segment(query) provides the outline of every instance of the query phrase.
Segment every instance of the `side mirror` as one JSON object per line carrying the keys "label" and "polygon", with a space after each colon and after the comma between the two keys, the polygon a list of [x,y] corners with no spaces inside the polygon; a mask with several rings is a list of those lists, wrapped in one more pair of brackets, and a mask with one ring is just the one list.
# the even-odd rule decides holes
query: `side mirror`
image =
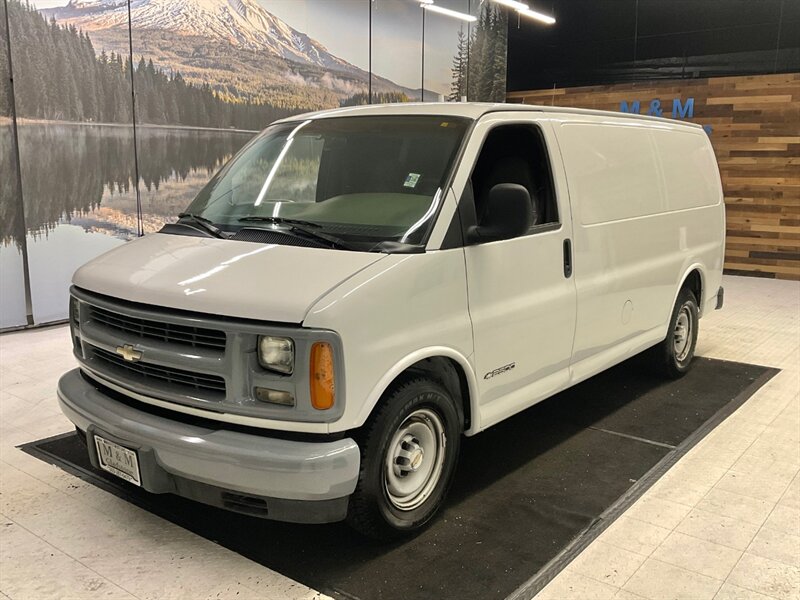
{"label": "side mirror", "polygon": [[527,189],[522,185],[509,183],[502,183],[492,187],[489,194],[487,209],[482,223],[478,226],[470,228],[468,237],[472,243],[502,240],[517,237],[527,232],[534,221],[534,213],[530,195]]}

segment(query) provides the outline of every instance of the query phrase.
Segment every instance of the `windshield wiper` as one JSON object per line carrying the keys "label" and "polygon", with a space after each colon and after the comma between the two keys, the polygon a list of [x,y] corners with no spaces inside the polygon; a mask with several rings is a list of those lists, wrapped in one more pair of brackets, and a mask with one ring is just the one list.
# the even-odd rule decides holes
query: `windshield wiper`
{"label": "windshield wiper", "polygon": [[214,225],[213,221],[204,217],[190,213],[185,212],[178,214],[178,218],[190,220],[193,224],[198,226],[210,234],[214,237],[222,239],[227,239],[228,235]]}
{"label": "windshield wiper", "polygon": [[250,215],[252,216],[247,216],[237,219],[241,222],[264,222],[278,224],[286,224],[317,228],[323,227],[319,224],[311,221],[280,217],[276,216],[268,216]]}
{"label": "windshield wiper", "polygon": [[355,251],[360,251],[361,249],[344,241],[337,237],[313,230],[322,228],[322,225],[309,221],[288,218],[268,216],[258,216],[254,215],[240,218],[239,222],[261,222],[273,224],[284,224],[289,226],[289,232],[302,235],[308,238],[326,242],[334,247],[341,249]]}

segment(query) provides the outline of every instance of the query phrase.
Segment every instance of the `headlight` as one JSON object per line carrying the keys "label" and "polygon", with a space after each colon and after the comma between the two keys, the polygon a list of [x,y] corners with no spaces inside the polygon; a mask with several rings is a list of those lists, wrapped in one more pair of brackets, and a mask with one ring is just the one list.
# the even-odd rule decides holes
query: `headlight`
{"label": "headlight", "polygon": [[258,354],[259,362],[264,368],[284,374],[291,374],[293,370],[294,360],[294,344],[292,339],[279,337],[267,336],[260,336],[258,339]]}

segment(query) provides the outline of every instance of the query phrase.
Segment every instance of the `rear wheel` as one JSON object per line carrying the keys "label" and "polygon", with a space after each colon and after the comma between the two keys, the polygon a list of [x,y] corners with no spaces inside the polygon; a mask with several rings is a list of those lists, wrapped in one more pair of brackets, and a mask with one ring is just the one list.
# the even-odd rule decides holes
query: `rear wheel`
{"label": "rear wheel", "polygon": [[697,300],[693,292],[684,287],[680,292],[672,313],[668,333],[665,339],[651,350],[654,363],[659,372],[670,378],[678,378],[685,374],[690,368],[695,351],[698,332],[698,319],[699,313]]}
{"label": "rear wheel", "polygon": [[452,398],[439,383],[420,377],[399,383],[387,393],[365,427],[359,440],[361,451],[361,470],[356,490],[350,500],[348,520],[353,527],[368,536],[379,539],[387,539],[419,530],[432,518],[442,504],[451,483],[457,462],[462,426],[460,415]]}

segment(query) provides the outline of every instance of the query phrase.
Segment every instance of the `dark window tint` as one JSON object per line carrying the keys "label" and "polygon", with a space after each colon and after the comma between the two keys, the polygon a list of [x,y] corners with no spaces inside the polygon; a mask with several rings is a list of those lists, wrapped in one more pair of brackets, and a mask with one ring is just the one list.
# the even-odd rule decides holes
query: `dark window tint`
{"label": "dark window tint", "polygon": [[490,132],[485,141],[471,177],[471,190],[474,200],[476,221],[479,226],[486,215],[490,190],[496,185],[504,183],[512,183],[521,185],[527,189],[530,195],[534,214],[533,227],[558,222],[558,217],[547,150],[539,130],[535,126],[509,125],[497,127]]}

